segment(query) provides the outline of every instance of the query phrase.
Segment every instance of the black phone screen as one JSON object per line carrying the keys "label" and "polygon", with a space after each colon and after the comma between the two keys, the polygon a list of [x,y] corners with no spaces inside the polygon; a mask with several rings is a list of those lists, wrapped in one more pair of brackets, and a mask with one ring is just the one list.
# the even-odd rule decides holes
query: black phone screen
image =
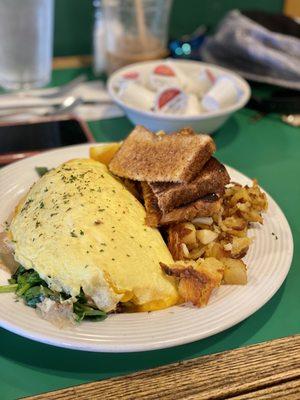
{"label": "black phone screen", "polygon": [[79,144],[88,142],[88,138],[79,121],[75,120],[66,120],[52,121],[15,125],[10,125],[0,126],[0,154],[24,152],[43,150],[50,149],[63,146]]}

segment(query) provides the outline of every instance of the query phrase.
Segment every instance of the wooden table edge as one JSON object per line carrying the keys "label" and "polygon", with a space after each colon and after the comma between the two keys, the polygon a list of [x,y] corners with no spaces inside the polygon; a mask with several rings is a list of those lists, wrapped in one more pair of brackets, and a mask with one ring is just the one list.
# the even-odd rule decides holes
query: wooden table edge
{"label": "wooden table edge", "polygon": [[286,337],[219,353],[207,355],[196,358],[142,371],[127,375],[84,384],[25,398],[27,400],[63,400],[74,399],[78,400],[91,399],[154,399],[161,398],[165,400],[182,399],[265,399],[280,399],[284,392],[284,399],[300,399],[300,334]]}
{"label": "wooden table edge", "polygon": [[52,65],[53,69],[61,69],[76,68],[80,68],[89,67],[92,63],[92,59],[93,59],[92,55],[74,55],[70,56],[54,57],[53,60]]}

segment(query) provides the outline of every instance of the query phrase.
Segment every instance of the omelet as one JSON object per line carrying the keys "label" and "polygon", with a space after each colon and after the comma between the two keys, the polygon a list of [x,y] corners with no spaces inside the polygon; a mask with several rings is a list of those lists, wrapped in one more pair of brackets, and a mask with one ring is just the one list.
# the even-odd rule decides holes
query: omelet
{"label": "omelet", "polygon": [[20,202],[10,226],[10,230],[14,245],[15,260],[27,269],[33,268],[47,283],[52,290],[64,292],[75,299],[82,290],[88,298],[92,299],[99,309],[108,312],[116,309],[118,303],[123,302],[136,311],[146,311],[160,309],[176,304],[178,300],[178,292],[174,279],[163,274],[159,262],[169,265],[174,261],[159,231],[145,225],[145,209],[117,178],[112,175],[104,164],[90,159],[76,159],[67,162],[48,172],[31,188],[25,198]]}

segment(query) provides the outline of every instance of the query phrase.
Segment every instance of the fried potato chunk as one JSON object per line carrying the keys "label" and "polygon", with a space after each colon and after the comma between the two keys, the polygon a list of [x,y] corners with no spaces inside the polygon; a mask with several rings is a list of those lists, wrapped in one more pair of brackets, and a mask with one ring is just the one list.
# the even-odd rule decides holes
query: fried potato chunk
{"label": "fried potato chunk", "polygon": [[178,279],[178,291],[184,302],[189,302],[198,307],[202,307],[206,305],[213,290],[221,285],[224,273],[224,267],[223,263],[214,258],[198,259],[197,262],[193,261],[187,262],[179,262],[171,266],[160,263],[163,270],[167,275],[172,276]]}
{"label": "fried potato chunk", "polygon": [[192,223],[181,223],[173,225],[169,228],[168,237],[168,246],[173,257],[175,261],[177,260],[181,260],[185,258],[189,258],[189,251],[197,247],[196,228]]}
{"label": "fried potato chunk", "polygon": [[239,217],[243,219],[248,223],[252,222],[256,222],[263,223],[263,219],[261,213],[266,211],[268,206],[266,195],[261,190],[256,180],[253,180],[253,184],[251,188],[247,185],[243,187],[238,184],[233,184],[225,190],[223,205],[223,218],[234,216],[235,218]]}
{"label": "fried potato chunk", "polygon": [[247,282],[247,269],[245,263],[241,260],[229,258],[223,258],[222,261],[224,265],[224,270],[223,281],[225,284],[236,285],[245,285]]}

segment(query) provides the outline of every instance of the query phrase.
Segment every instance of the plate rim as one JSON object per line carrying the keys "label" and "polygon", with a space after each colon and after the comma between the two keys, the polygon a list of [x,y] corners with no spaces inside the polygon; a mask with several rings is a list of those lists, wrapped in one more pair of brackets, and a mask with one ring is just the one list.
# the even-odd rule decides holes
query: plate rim
{"label": "plate rim", "polygon": [[[33,332],[27,329],[18,328],[18,325],[7,322],[2,320],[0,314],[0,327],[26,338],[32,340],[52,346],[81,351],[111,353],[119,353],[136,352],[156,350],[178,346],[204,339],[226,330],[236,325],[249,317],[265,305],[275,294],[283,284],[291,267],[294,250],[294,242],[291,228],[287,218],[281,208],[273,198],[262,188],[269,200],[274,204],[281,215],[282,221],[287,230],[288,236],[286,241],[289,245],[287,255],[285,256],[289,258],[285,262],[288,266],[282,278],[276,282],[276,284],[264,299],[258,304],[249,307],[239,315],[220,326],[217,326],[209,331],[204,333],[198,332],[177,337],[173,339],[169,339],[146,344],[144,343],[134,344],[130,343],[124,344],[117,344],[105,343],[99,344],[85,343],[81,345],[77,343],[73,343],[69,340],[66,341],[47,337],[47,332],[42,334]],[[49,155],[75,149],[87,149],[93,146],[104,145],[113,142],[98,142],[94,144],[82,144],[53,149],[25,159],[13,163],[5,167],[0,170],[0,179],[3,173],[9,173],[9,169],[13,169],[16,164],[27,164],[28,159],[30,163],[34,158],[39,158],[44,155]],[[242,175],[245,179],[252,180],[248,176],[225,164],[225,166],[229,168],[236,173]]]}

